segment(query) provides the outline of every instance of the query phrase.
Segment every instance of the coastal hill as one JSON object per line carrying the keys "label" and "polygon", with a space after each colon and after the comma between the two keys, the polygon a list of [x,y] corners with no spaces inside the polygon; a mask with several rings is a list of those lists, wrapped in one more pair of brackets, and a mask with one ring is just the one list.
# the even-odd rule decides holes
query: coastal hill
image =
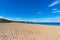
{"label": "coastal hill", "polygon": [[0,18],[0,23],[9,23],[13,22],[18,23],[26,23],[23,21],[15,21],[2,18]]}
{"label": "coastal hill", "polygon": [[0,18],[0,23],[13,23],[11,22],[16,23],[33,23],[35,22],[23,21],[18,21],[10,20],[2,18]]}
{"label": "coastal hill", "polygon": [[12,22],[12,21],[1,18],[0,19],[0,23],[2,23],[9,22],[7,23],[11,22]]}

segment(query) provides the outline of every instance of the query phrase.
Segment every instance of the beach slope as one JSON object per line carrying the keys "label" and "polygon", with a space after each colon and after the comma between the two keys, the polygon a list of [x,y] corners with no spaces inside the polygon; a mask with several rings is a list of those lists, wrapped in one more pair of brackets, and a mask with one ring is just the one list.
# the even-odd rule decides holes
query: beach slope
{"label": "beach slope", "polygon": [[60,40],[60,26],[53,26],[43,25],[33,24],[29,24],[15,23],[0,23],[0,40]]}

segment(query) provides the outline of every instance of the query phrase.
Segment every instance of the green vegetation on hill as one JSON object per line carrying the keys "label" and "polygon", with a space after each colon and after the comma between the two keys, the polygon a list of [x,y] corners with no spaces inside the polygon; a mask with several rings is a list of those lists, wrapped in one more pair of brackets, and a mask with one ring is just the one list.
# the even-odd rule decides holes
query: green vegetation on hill
{"label": "green vegetation on hill", "polygon": [[0,23],[2,23],[11,22],[11,21],[4,19],[0,19]]}

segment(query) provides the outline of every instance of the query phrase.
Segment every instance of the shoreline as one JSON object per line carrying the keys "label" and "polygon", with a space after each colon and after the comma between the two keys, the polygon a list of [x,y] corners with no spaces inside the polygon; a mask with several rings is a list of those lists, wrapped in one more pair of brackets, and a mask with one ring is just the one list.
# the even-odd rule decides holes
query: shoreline
{"label": "shoreline", "polygon": [[[54,24],[50,24],[52,23],[48,24],[42,23],[43,24],[39,23],[41,24],[31,23],[17,23],[18,24],[26,24],[37,25],[49,26],[58,26],[59,28],[60,24],[60,22],[58,25]],[[0,23],[1,24],[11,24],[9,23]],[[17,24],[13,22],[12,22],[10,22],[15,24]]]}

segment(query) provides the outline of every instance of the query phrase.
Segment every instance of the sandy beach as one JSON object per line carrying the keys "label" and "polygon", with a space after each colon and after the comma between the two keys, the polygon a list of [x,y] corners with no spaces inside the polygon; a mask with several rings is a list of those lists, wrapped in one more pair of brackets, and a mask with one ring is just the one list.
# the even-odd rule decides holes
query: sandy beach
{"label": "sandy beach", "polygon": [[33,24],[29,24],[15,23],[0,23],[0,40],[60,40],[60,26],[55,26],[43,25]]}

